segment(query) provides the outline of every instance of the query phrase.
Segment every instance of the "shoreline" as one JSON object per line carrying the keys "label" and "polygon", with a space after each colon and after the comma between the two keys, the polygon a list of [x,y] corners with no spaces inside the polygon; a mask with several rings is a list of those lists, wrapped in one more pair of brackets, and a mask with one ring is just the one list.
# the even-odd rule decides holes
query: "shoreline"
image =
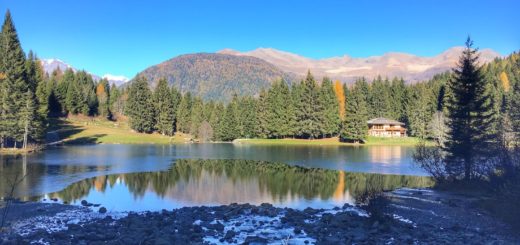
{"label": "shoreline", "polygon": [[331,209],[313,209],[309,208],[302,210],[274,207],[270,204],[253,205],[247,204],[233,204],[217,206],[186,207],[172,210],[121,213],[117,212],[98,213],[99,207],[93,208],[52,203],[32,202],[14,204],[10,218],[16,220],[10,233],[0,235],[0,243],[13,244],[35,241],[52,244],[70,242],[77,244],[93,243],[126,244],[211,243],[252,243],[259,244],[288,242],[294,244],[334,244],[355,243],[362,244],[385,243],[399,244],[406,243],[462,244],[485,243],[510,244],[520,242],[520,237],[513,235],[504,224],[473,208],[469,199],[454,194],[439,192],[429,189],[400,189],[384,194],[389,202],[384,211],[386,215],[382,218],[368,217],[365,209],[347,204]]}

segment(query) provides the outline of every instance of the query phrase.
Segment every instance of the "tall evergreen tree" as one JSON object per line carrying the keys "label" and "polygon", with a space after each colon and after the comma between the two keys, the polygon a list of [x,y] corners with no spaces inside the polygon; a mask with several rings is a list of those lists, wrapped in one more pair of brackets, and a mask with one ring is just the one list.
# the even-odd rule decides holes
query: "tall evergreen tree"
{"label": "tall evergreen tree", "polygon": [[193,102],[190,117],[189,133],[194,136],[198,138],[199,134],[199,129],[204,119],[204,104],[201,98],[197,97],[196,97]]}
{"label": "tall evergreen tree", "polygon": [[268,138],[270,134],[269,135],[268,124],[268,92],[263,89],[262,89],[259,95],[259,96],[256,109],[257,109],[257,116],[258,120],[256,125],[255,132],[256,135],[261,138]]}
{"label": "tall evergreen tree", "polygon": [[187,92],[182,98],[178,107],[177,112],[177,122],[176,120],[177,126],[177,130],[184,133],[189,133],[191,122],[190,123],[191,116],[192,102],[193,104],[192,96],[190,92]]}
{"label": "tall evergreen tree", "polygon": [[339,134],[339,126],[341,122],[340,120],[338,100],[335,94],[334,87],[331,80],[325,77],[322,82],[321,87],[320,96],[320,100],[323,105],[323,133],[327,136],[331,136]]}
{"label": "tall evergreen tree", "polygon": [[8,139],[14,140],[14,145],[23,138],[23,128],[20,127],[20,113],[26,102],[24,98],[25,94],[30,88],[27,78],[25,63],[25,55],[20,44],[16,30],[9,11],[7,11],[5,17],[0,38],[0,87],[3,93],[0,97],[0,136],[2,144]]}
{"label": "tall evergreen tree", "polygon": [[154,121],[154,106],[153,102],[152,93],[149,88],[146,79],[143,77],[138,77],[131,85],[129,91],[129,95],[127,105],[125,108],[126,113],[130,118],[130,127],[138,132],[152,133],[155,124]]}
{"label": "tall evergreen tree", "polygon": [[429,131],[428,126],[430,122],[435,111],[435,105],[432,101],[432,93],[425,84],[418,84],[413,87],[412,92],[412,105],[408,109],[408,115],[409,129],[412,135],[424,139],[429,136]]}
{"label": "tall evergreen tree", "polygon": [[305,79],[302,83],[301,94],[298,103],[298,107],[296,112],[297,116],[297,121],[299,125],[300,136],[311,139],[317,138],[321,135],[323,131],[323,127],[321,115],[322,115],[323,107],[319,97],[319,88],[313,76],[309,71]]}
{"label": "tall evergreen tree", "polygon": [[174,134],[175,126],[176,108],[174,104],[173,98],[170,92],[167,81],[164,79],[160,79],[154,93],[154,97],[156,116],[156,128],[161,134],[170,136]]}
{"label": "tall evergreen tree", "polygon": [[447,164],[446,168],[451,176],[462,176],[467,180],[478,176],[483,173],[480,171],[485,161],[488,151],[492,149],[492,136],[491,132],[492,120],[492,105],[488,94],[487,83],[483,78],[478,62],[478,58],[477,50],[473,48],[473,41],[468,37],[465,48],[461,56],[457,67],[454,71],[454,77],[449,81],[448,86],[451,93],[447,106],[449,112],[448,116],[449,120],[448,124],[450,129],[445,149],[447,153]]}
{"label": "tall evergreen tree", "polygon": [[364,79],[357,81],[350,92],[347,88],[345,92],[346,100],[346,113],[341,132],[341,138],[345,140],[350,141],[357,143],[361,141],[365,141],[367,135],[368,129],[367,120],[368,122],[368,115],[367,104],[366,99],[363,93],[363,88],[365,82]]}
{"label": "tall evergreen tree", "polygon": [[238,125],[237,114],[237,102],[236,97],[226,106],[223,117],[221,121],[220,130],[220,134],[221,140],[226,141],[231,141],[238,138],[239,136],[239,131],[237,125]]}
{"label": "tall evergreen tree", "polygon": [[224,137],[225,132],[223,130],[222,125],[223,125],[222,121],[224,116],[225,108],[222,103],[217,103],[211,112],[209,119],[209,122],[214,132],[212,140],[215,141],[222,141]]}

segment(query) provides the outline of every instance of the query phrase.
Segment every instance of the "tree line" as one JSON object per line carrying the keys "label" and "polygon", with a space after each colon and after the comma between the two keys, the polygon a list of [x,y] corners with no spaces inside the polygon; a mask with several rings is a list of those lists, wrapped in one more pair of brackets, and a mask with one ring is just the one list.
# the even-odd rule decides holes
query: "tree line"
{"label": "tree line", "polygon": [[[313,139],[339,136],[343,141],[364,142],[367,137],[367,121],[372,118],[383,117],[405,122],[409,135],[441,142],[446,141],[446,120],[449,109],[450,82],[456,77],[456,72],[446,72],[435,76],[431,79],[422,83],[410,84],[399,78],[390,79],[378,77],[371,81],[361,78],[348,85],[324,77],[319,83],[309,71],[303,81],[290,84],[282,79],[275,82],[255,96],[234,96],[229,103],[205,100],[190,93],[183,93],[162,79],[153,90],[144,77],[138,77],[127,86],[117,87],[104,79],[97,81],[85,71],[61,70],[57,69],[50,74],[44,74],[41,64],[32,52],[26,56],[21,48],[11,16],[8,11],[1,32],[0,95],[1,109],[0,135],[2,147],[24,147],[29,142],[43,142],[49,118],[65,116],[71,114],[81,114],[91,116],[100,116],[113,120],[128,119],[133,130],[146,133],[157,132],[166,135],[172,135],[176,132],[191,134],[202,141],[229,141],[239,138],[296,138]],[[506,58],[498,58],[494,61],[481,67],[481,73],[492,104],[493,118],[501,118],[509,103],[513,103],[506,94],[518,94],[518,54],[514,53]],[[501,127],[498,120],[492,120],[494,133]]]}

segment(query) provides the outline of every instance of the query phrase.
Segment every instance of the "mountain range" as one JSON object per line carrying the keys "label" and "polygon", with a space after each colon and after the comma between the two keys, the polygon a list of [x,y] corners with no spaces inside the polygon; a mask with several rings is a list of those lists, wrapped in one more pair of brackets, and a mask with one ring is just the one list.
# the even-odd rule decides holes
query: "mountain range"
{"label": "mountain range", "polygon": [[[61,60],[57,59],[40,59],[41,62],[45,73],[50,74],[55,70],[59,68],[62,72],[68,69],[71,69],[76,72],[78,69],[68,64]],[[110,84],[114,84],[117,86],[119,86],[129,81],[129,79],[123,76],[117,76],[109,74],[105,74],[103,77],[88,72],[92,77],[95,81],[98,81],[102,79],[102,78],[106,78],[109,82]]]}
{"label": "mountain range", "polygon": [[[295,54],[270,48],[259,48],[251,51],[241,52],[230,49],[224,49],[217,53],[239,56],[250,56],[262,59],[276,66],[286,72],[292,73],[303,77],[309,69],[316,77],[321,77],[325,76],[345,82],[350,82],[360,77],[372,79],[378,76],[387,77],[401,77],[406,81],[412,83],[426,80],[431,78],[436,74],[449,70],[455,66],[464,47],[453,47],[436,56],[430,57],[423,57],[405,53],[399,53],[395,52],[387,53],[381,56],[373,56],[365,58],[355,58],[347,55],[339,57],[335,57],[320,59],[312,59]],[[491,61],[501,55],[490,49],[484,49],[480,51],[480,61],[486,63]]]}
{"label": "mountain range", "polygon": [[[319,80],[326,76],[332,79],[349,83],[360,77],[372,79],[378,76],[391,78],[400,77],[410,84],[430,79],[436,74],[450,70],[455,66],[464,47],[453,47],[433,57],[423,57],[405,53],[392,52],[377,56],[362,58],[351,57],[347,55],[336,57],[317,59],[308,58],[300,55],[271,48],[260,48],[250,51],[242,52],[230,49],[226,49],[213,53],[200,53],[181,55],[149,67],[137,74],[147,78],[152,88],[156,85],[159,79],[165,78],[170,85],[174,86],[182,92],[190,92],[205,99],[213,99],[223,101],[229,101],[234,94],[241,95],[258,95],[261,90],[269,87],[273,81],[282,78],[289,83],[298,81],[304,77],[309,70]],[[45,71],[49,73],[58,68],[65,70],[69,68],[77,71],[74,67],[58,59],[43,59],[42,63]],[[490,49],[479,50],[481,64],[489,62],[501,55]],[[129,79],[123,76],[116,76],[107,74],[102,77],[119,86],[127,84]],[[95,80],[101,80],[100,76],[92,74]]]}

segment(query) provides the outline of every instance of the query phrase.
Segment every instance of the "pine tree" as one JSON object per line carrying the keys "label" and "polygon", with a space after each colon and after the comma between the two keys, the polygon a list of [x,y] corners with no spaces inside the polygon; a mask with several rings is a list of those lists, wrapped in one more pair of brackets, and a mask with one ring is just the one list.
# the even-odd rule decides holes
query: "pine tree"
{"label": "pine tree", "polygon": [[224,136],[224,132],[222,127],[223,123],[222,124],[223,117],[223,113],[225,110],[225,108],[222,103],[217,103],[211,112],[209,119],[209,122],[213,130],[213,136],[212,140],[215,141],[219,141],[223,140]]}
{"label": "pine tree", "polygon": [[190,118],[189,133],[195,137],[199,138],[199,133],[198,131],[202,122],[203,122],[204,117],[203,113],[204,105],[202,99],[196,97],[193,102]]}
{"label": "pine tree", "polygon": [[222,141],[231,141],[239,137],[239,131],[237,126],[238,124],[236,114],[237,116],[236,107],[237,109],[236,100],[237,99],[233,100],[226,106],[223,117],[220,123],[220,128],[221,128],[219,133]]}
{"label": "pine tree", "polygon": [[176,108],[174,104],[173,98],[170,92],[167,81],[164,79],[160,79],[154,93],[154,97],[156,116],[156,128],[161,134],[170,136],[174,134],[175,126]]}
{"label": "pine tree", "polygon": [[428,126],[430,122],[435,111],[434,105],[431,98],[432,96],[431,91],[427,88],[425,84],[418,84],[414,86],[412,94],[412,104],[409,108],[408,114],[409,128],[411,135],[418,137],[422,139],[426,139],[429,135]]}
{"label": "pine tree", "polygon": [[370,95],[369,100],[370,98],[370,111],[371,117],[390,117],[390,84],[388,80],[382,81],[381,77],[377,77],[371,84]]}
{"label": "pine tree", "polygon": [[268,96],[268,92],[267,92],[263,89],[262,89],[259,95],[259,96],[256,109],[257,109],[256,115],[257,114],[258,121],[255,128],[256,135],[261,138],[268,138],[270,134],[269,135],[268,126],[268,102],[267,100]]}
{"label": "pine tree", "polygon": [[333,85],[331,80],[327,78],[324,78],[321,85],[320,100],[323,105],[323,133],[328,136],[338,135],[339,131],[339,126],[341,122],[339,112],[338,114],[339,108],[338,101],[335,93]]}
{"label": "pine tree", "polygon": [[364,80],[358,80],[355,84],[351,91],[347,89],[345,93],[346,97],[346,113],[341,132],[341,138],[344,140],[351,141],[357,143],[365,140],[367,135],[368,129],[367,120],[368,122],[368,117],[367,104],[366,99],[363,93]]}
{"label": "pine tree", "polygon": [[484,160],[487,155],[488,151],[492,149],[492,134],[490,134],[492,123],[491,119],[492,105],[490,102],[487,83],[483,78],[480,67],[478,65],[478,58],[477,50],[473,48],[473,41],[468,37],[465,48],[461,56],[457,67],[454,71],[454,78],[449,81],[448,86],[452,94],[448,101],[447,107],[449,112],[448,116],[449,120],[448,125],[450,129],[445,149],[447,153],[446,166],[449,174],[456,177],[461,176],[468,180],[481,174],[482,164],[485,164]]}
{"label": "pine tree", "polygon": [[25,106],[20,110],[19,127],[24,129],[23,130],[22,148],[27,150],[28,143],[32,137],[37,135],[38,130],[42,128],[38,119],[36,103],[36,99],[33,93],[28,89],[24,97]]}
{"label": "pine tree", "polygon": [[65,115],[69,113],[75,114],[78,112],[70,112],[71,108],[75,108],[76,102],[73,100],[74,96],[79,96],[79,94],[73,94],[76,92],[72,90],[75,89],[74,83],[75,77],[74,71],[71,69],[67,69],[61,77],[58,82],[56,90],[56,96],[59,102],[62,109],[61,113]]}
{"label": "pine tree", "polygon": [[258,121],[256,111],[256,101],[254,98],[247,96],[241,98],[239,108],[238,108],[243,127],[240,137],[251,138],[256,136],[255,128]]}
{"label": "pine tree", "polygon": [[323,129],[322,119],[321,116],[323,112],[323,107],[321,102],[319,98],[319,88],[313,76],[309,71],[307,74],[306,79],[302,82],[302,86],[297,111],[297,121],[299,125],[300,135],[306,138],[313,139],[318,137],[322,135]]}
{"label": "pine tree", "polygon": [[2,145],[7,138],[13,140],[15,147],[17,141],[23,140],[23,128],[20,127],[20,113],[25,104],[24,95],[30,87],[27,80],[25,62],[25,55],[20,44],[16,30],[9,11],[7,10],[0,37],[0,66],[1,82],[0,86],[2,93],[0,104],[0,134]]}
{"label": "pine tree", "polygon": [[130,117],[130,127],[138,132],[152,133],[155,124],[154,121],[154,106],[153,102],[152,93],[149,88],[146,79],[143,77],[138,77],[131,85],[129,90],[129,94],[127,104],[125,108],[125,114]]}
{"label": "pine tree", "polygon": [[189,133],[191,122],[190,123],[191,115],[191,111],[193,100],[192,102],[192,97],[190,92],[187,92],[182,98],[177,111],[177,130],[184,133]]}

